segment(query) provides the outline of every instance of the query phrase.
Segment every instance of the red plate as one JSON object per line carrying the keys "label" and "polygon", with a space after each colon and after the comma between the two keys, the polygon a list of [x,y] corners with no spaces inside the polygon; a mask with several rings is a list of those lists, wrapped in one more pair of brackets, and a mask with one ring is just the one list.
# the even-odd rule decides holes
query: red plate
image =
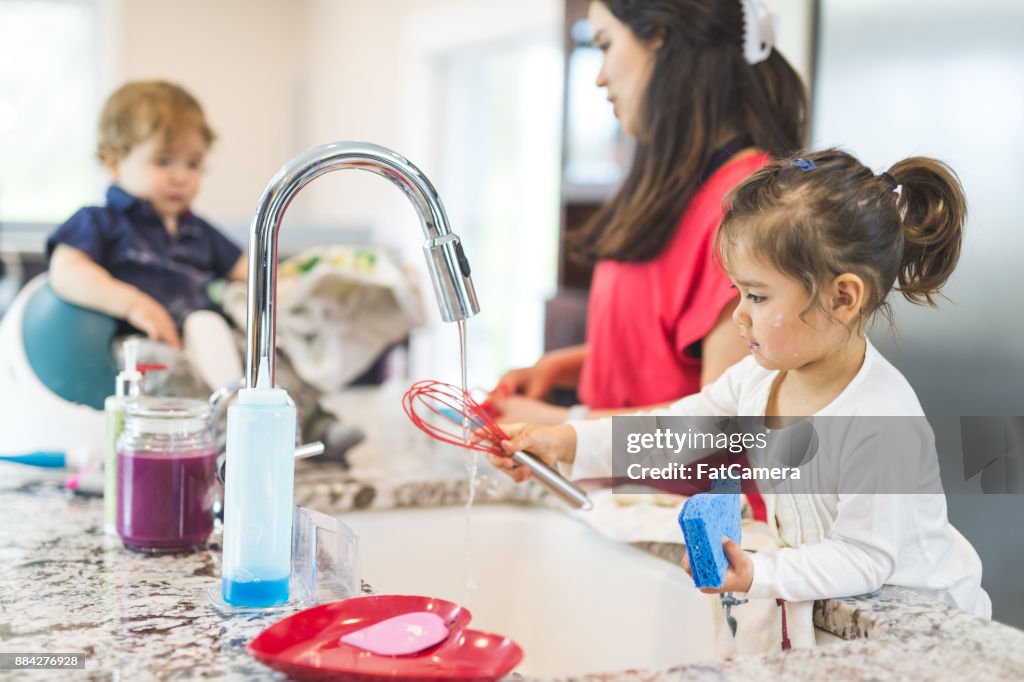
{"label": "red plate", "polygon": [[[522,660],[523,652],[515,642],[503,636],[466,629],[471,617],[469,611],[454,603],[436,598],[407,595],[373,595],[320,605],[289,616],[268,627],[249,643],[247,651],[260,662],[293,678],[304,680],[355,680],[359,681],[404,679],[417,680],[475,681],[496,680],[513,670]],[[434,612],[443,619],[450,630],[449,636],[436,646],[411,655],[382,656],[340,642],[339,637],[389,618],[414,611]]]}

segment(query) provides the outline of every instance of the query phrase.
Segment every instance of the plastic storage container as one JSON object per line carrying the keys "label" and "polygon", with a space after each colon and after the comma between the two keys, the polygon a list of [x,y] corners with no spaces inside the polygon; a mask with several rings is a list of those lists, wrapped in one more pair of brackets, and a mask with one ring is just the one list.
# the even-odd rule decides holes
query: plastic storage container
{"label": "plastic storage container", "polygon": [[204,401],[172,398],[141,398],[126,404],[124,429],[117,443],[117,532],[127,548],[154,553],[186,552],[204,546],[213,527],[212,509],[216,482],[216,450],[210,426],[210,407]]}

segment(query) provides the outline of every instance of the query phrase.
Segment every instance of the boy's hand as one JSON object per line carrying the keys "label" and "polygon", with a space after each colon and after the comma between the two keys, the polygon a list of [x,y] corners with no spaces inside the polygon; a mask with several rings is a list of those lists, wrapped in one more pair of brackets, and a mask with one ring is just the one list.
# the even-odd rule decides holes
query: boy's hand
{"label": "boy's hand", "polygon": [[[752,583],[754,569],[753,562],[744,550],[735,542],[723,536],[723,549],[729,562],[721,588],[702,588],[701,592],[708,594],[731,592],[748,592]],[[692,573],[687,554],[685,552],[682,561],[684,570],[692,577]]]}
{"label": "boy's hand", "polygon": [[[500,442],[501,449],[509,455],[520,450],[527,450],[534,454],[546,464],[553,466],[558,462],[571,463],[575,460],[576,434],[574,429],[569,425],[545,426],[530,424],[510,424],[501,426],[510,439]],[[530,471],[506,455],[488,454],[492,464],[519,483],[530,479]]]}
{"label": "boy's hand", "polygon": [[128,323],[147,334],[148,338],[155,341],[161,341],[176,349],[181,347],[180,338],[173,320],[163,306],[154,299],[147,295],[141,293],[128,308],[125,318]]}

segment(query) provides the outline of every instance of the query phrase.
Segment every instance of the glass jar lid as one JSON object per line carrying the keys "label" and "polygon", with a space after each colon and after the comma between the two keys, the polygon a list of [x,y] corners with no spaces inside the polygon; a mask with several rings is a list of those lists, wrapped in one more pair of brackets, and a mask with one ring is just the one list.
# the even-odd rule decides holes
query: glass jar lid
{"label": "glass jar lid", "polygon": [[129,420],[140,430],[152,433],[190,433],[209,427],[211,408],[207,402],[195,399],[164,397],[140,397],[127,403],[125,407],[126,426]]}

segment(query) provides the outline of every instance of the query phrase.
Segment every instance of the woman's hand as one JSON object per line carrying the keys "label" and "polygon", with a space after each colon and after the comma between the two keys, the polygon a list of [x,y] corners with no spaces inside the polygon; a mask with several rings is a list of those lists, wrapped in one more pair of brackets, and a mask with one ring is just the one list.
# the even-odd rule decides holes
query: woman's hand
{"label": "woman's hand", "polygon": [[496,409],[498,421],[516,423],[524,422],[547,425],[563,424],[567,415],[567,408],[557,406],[537,400],[517,395],[506,395],[499,391],[495,391],[489,398],[490,404]]}
{"label": "woman's hand", "polygon": [[129,305],[124,319],[130,324],[146,334],[150,340],[165,342],[173,348],[180,348],[181,344],[179,335],[173,320],[165,308],[153,298],[139,291],[139,296]]}
{"label": "woman's hand", "polygon": [[[748,592],[751,586],[754,572],[754,566],[752,561],[745,551],[735,542],[723,536],[723,549],[729,562],[721,587],[715,588],[701,588],[702,592],[708,594],[731,592]],[[682,561],[684,570],[692,577],[692,573],[688,556],[685,552]]]}
{"label": "woman's hand", "polygon": [[506,455],[491,454],[487,455],[494,466],[508,475],[519,484],[530,478],[530,469],[515,462],[509,455],[521,450],[526,450],[540,458],[544,463],[553,466],[560,462],[570,464],[575,460],[576,434],[574,429],[567,425],[549,426],[519,423],[501,426],[510,439],[501,442],[500,446]]}
{"label": "woman's hand", "polygon": [[586,345],[556,350],[546,353],[531,367],[511,370],[502,376],[494,393],[519,394],[527,398],[539,400],[548,396],[556,385],[562,383],[573,386],[577,381],[586,355]]}
{"label": "woman's hand", "polygon": [[498,385],[500,391],[496,390],[495,393],[520,394],[530,399],[539,400],[548,396],[554,387],[558,374],[558,370],[555,364],[545,360],[546,356],[542,356],[533,366],[526,368],[520,368],[508,371],[500,379]]}

